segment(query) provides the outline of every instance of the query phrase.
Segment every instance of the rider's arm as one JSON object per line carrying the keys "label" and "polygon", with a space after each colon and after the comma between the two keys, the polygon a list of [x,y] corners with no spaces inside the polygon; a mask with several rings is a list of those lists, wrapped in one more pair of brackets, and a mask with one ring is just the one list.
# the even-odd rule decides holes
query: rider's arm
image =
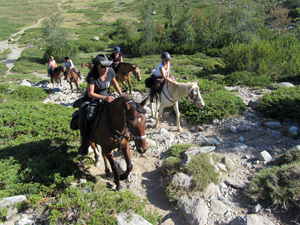
{"label": "rider's arm", "polygon": [[159,69],[161,73],[161,74],[164,78],[166,80],[171,83],[175,85],[177,85],[179,84],[175,81],[171,79],[170,80],[169,73],[170,72],[169,70],[167,74],[168,75],[164,74],[163,69],[161,66]]}
{"label": "rider's arm", "polygon": [[98,94],[94,92],[94,89],[95,85],[93,84],[88,83],[87,92],[87,93],[90,99],[91,98],[101,100],[108,101],[106,102],[111,102],[115,99],[114,98],[113,96],[107,96]]}
{"label": "rider's arm", "polygon": [[71,65],[70,68],[71,70],[74,66],[73,62],[72,61],[71,59],[70,62]]}
{"label": "rider's arm", "polygon": [[123,62],[123,59],[121,55],[120,58],[120,62]]}
{"label": "rider's arm", "polygon": [[122,95],[122,92],[118,83],[116,80],[116,78],[113,78],[111,82],[111,83],[115,88],[119,94],[120,95]]}

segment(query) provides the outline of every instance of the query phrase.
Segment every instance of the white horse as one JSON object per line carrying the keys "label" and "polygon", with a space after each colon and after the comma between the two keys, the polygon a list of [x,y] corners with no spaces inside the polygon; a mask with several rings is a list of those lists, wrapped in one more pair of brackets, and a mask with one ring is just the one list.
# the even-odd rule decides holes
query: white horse
{"label": "white horse", "polygon": [[[168,107],[173,105],[176,115],[176,122],[177,128],[179,131],[183,131],[180,125],[180,115],[179,110],[178,101],[181,97],[188,96],[188,99],[194,103],[195,103],[198,108],[202,108],[206,105],[205,104],[201,96],[199,87],[198,86],[198,82],[178,83],[178,86],[166,81],[164,85],[160,94],[156,94],[155,99],[156,99],[155,116],[153,113],[153,107],[151,103],[151,116],[156,119],[155,128],[159,128],[159,121],[162,115],[163,111],[165,107]],[[150,89],[148,87],[146,92],[150,93]],[[148,99],[150,96],[149,94]]]}

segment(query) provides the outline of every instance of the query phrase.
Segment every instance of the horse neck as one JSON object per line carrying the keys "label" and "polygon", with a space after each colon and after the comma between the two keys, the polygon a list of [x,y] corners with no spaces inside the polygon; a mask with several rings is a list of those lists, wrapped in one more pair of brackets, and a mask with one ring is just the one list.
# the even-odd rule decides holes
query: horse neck
{"label": "horse neck", "polygon": [[119,70],[120,69],[122,73],[127,74],[133,70],[133,65],[132,64],[124,63],[119,63],[119,68],[120,66]]}
{"label": "horse neck", "polygon": [[177,100],[181,98],[182,97],[187,96],[189,91],[190,87],[189,83],[178,83],[178,86],[175,85],[168,82],[168,84],[164,86],[167,86],[169,92],[173,99]]}
{"label": "horse neck", "polygon": [[115,100],[111,103],[109,103],[108,114],[110,122],[115,129],[121,132],[125,129],[124,112],[125,114],[124,109],[121,103],[116,100]]}

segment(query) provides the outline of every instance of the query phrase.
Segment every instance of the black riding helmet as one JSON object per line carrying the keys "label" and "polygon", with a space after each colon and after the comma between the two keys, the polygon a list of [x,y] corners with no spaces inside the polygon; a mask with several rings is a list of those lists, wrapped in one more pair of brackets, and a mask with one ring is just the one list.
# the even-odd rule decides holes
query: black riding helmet
{"label": "black riding helmet", "polygon": [[93,59],[93,63],[95,64],[99,64],[103,66],[110,66],[112,64],[113,60],[109,58],[107,58],[104,54],[100,54],[98,55]]}
{"label": "black riding helmet", "polygon": [[171,59],[171,57],[169,53],[168,52],[164,52],[161,54],[161,58],[162,60]]}

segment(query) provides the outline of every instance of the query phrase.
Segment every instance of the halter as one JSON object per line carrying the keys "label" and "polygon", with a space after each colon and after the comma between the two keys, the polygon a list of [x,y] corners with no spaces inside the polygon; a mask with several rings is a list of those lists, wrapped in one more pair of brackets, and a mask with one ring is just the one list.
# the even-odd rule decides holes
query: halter
{"label": "halter", "polygon": [[[124,139],[132,141],[136,140],[140,140],[142,141],[146,139],[146,135],[141,136],[137,136],[133,135],[128,126],[128,125],[127,121],[139,117],[143,115],[143,113],[141,113],[137,115],[129,117],[126,116],[125,108],[123,106],[124,117],[124,121],[125,131],[123,134],[113,127],[109,119],[108,122],[109,124],[112,129],[116,134],[114,136],[119,142],[119,149],[117,150],[120,150],[122,145],[122,142]],[[128,132],[130,136],[128,138],[127,134]],[[131,100],[126,103],[129,103],[133,100]]]}
{"label": "halter", "polygon": [[[172,96],[169,91],[169,86],[167,81],[167,90],[170,97],[170,98],[169,98],[163,90],[163,89],[162,87],[162,91],[165,96],[168,100],[174,104],[176,103],[176,101]],[[170,99],[171,98],[172,98],[172,100]],[[161,102],[161,99],[160,100]]]}

